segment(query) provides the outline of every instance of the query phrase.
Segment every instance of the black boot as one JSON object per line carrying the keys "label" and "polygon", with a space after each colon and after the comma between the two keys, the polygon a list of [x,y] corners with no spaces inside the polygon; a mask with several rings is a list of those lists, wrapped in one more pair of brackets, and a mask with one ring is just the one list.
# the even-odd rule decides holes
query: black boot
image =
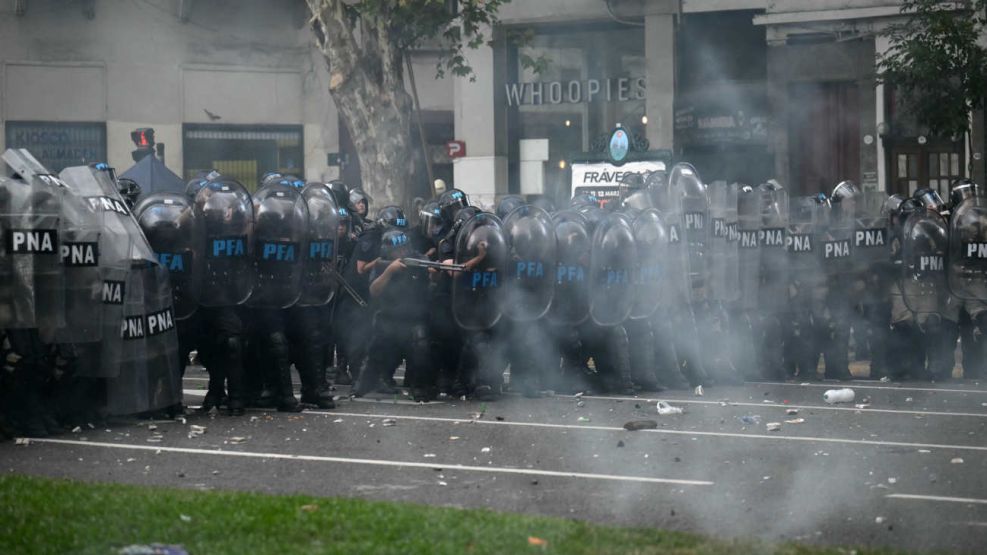
{"label": "black boot", "polygon": [[227,339],[227,359],[226,373],[228,393],[228,406],[229,414],[233,416],[239,416],[245,414],[244,385],[244,371],[242,354],[243,350],[242,344],[239,336],[232,336]]}

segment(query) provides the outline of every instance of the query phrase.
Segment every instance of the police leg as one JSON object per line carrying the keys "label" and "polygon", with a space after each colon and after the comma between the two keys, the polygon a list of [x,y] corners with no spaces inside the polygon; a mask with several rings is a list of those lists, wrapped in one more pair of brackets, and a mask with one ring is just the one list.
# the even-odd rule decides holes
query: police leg
{"label": "police leg", "polygon": [[890,330],[891,302],[865,303],[864,310],[866,337],[869,342],[870,364],[869,376],[873,378],[887,375],[888,357],[888,345]]}
{"label": "police leg", "polygon": [[418,402],[429,402],[434,398],[437,390],[437,382],[438,374],[436,366],[431,362],[431,343],[429,339],[427,325],[422,323],[416,323],[411,326],[410,337],[410,343],[407,348],[406,355],[406,371],[412,375],[412,381],[409,385],[406,373],[406,386],[410,387],[412,399]]}
{"label": "police leg", "polygon": [[475,369],[472,373],[472,383],[471,394],[477,401],[496,401],[502,393],[503,381],[503,372],[505,365],[502,346],[496,343],[493,330],[486,330],[472,333],[469,339],[470,347],[475,365]]}
{"label": "police leg", "polygon": [[673,322],[674,344],[676,353],[678,357],[678,365],[692,388],[709,384],[709,378],[703,366],[697,331],[696,321],[692,305],[685,305],[676,311]]}
{"label": "police leg", "polygon": [[290,367],[291,363],[290,350],[284,319],[284,311],[276,309],[256,310],[256,315],[262,328],[262,338],[270,359],[266,369],[267,380],[274,391],[278,411],[285,412],[300,412],[302,408],[294,395]]}
{"label": "police leg", "polygon": [[228,400],[228,410],[235,415],[243,414],[245,405],[243,341],[244,333],[242,320],[235,307],[225,307],[214,310],[212,321],[216,336],[215,351],[217,360],[214,364],[221,368],[220,373],[225,376]]}
{"label": "police leg", "polygon": [[45,437],[50,433],[46,425],[42,403],[42,392],[46,375],[45,349],[36,329],[7,329],[2,347],[4,362],[4,371],[10,375],[10,387],[7,406],[11,426],[16,434],[31,437]]}
{"label": "police leg", "polygon": [[826,379],[848,380],[852,377],[849,371],[849,322],[851,309],[843,303],[838,304],[834,302],[830,304],[826,321],[822,348],[825,364],[824,375]]}
{"label": "police leg", "polygon": [[336,407],[329,390],[325,386],[325,362],[323,358],[322,330],[320,324],[320,307],[295,307],[287,311],[287,326],[292,340],[291,345],[296,356],[294,358],[301,382],[301,403],[314,405],[321,409],[331,409]]}
{"label": "police leg", "polygon": [[656,377],[655,352],[655,337],[650,320],[645,319],[639,320],[628,320],[624,325],[628,340],[631,381],[643,391],[659,392],[668,388]]}
{"label": "police leg", "polygon": [[951,380],[955,363],[955,354],[959,333],[957,322],[948,318],[942,318],[927,331],[928,339],[928,378],[934,381],[946,381]]}
{"label": "police leg", "polygon": [[353,387],[352,394],[357,397],[361,397],[373,392],[394,393],[393,389],[383,381],[384,375],[390,375],[401,362],[402,354],[402,342],[408,333],[402,331],[397,323],[376,318],[372,324],[372,337],[369,343],[368,355],[363,368],[360,372]]}
{"label": "police leg", "polygon": [[969,366],[969,372],[966,362],[966,353],[964,353],[964,379],[979,379],[983,377],[987,368],[987,333],[987,303],[978,302],[968,307],[971,317],[973,323],[971,353],[971,363]]}
{"label": "police leg", "polygon": [[655,377],[660,384],[670,389],[683,390],[688,389],[690,384],[683,375],[678,354],[676,350],[672,326],[673,313],[661,307],[651,320],[651,324],[654,340],[652,344],[653,348],[655,368]]}

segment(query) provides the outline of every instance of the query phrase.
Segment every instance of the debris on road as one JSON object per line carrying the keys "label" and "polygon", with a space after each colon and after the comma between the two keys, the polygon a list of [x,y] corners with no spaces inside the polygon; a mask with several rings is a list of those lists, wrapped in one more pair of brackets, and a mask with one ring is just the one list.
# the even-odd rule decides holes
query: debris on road
{"label": "debris on road", "polygon": [[672,415],[683,414],[683,409],[678,407],[674,407],[666,402],[662,401],[657,401],[657,410],[658,414],[664,416],[668,415]]}
{"label": "debris on road", "polygon": [[436,454],[432,453],[427,453],[422,456],[425,458],[435,458],[436,456]]}
{"label": "debris on road", "polygon": [[794,419],[785,420],[784,422],[786,424],[800,424],[805,422],[805,418],[796,418]]}
{"label": "debris on road", "polygon": [[893,485],[897,483],[897,478],[893,477],[889,477],[887,480],[888,483]]}
{"label": "debris on road", "polygon": [[22,437],[20,438],[16,438],[15,445],[28,445],[30,444],[30,440],[31,439]]}
{"label": "debris on road", "polygon": [[879,516],[875,518],[875,523],[878,524],[882,524],[885,522],[885,518],[881,516]]}
{"label": "debris on road", "polygon": [[791,409],[786,409],[786,415],[796,415],[800,412],[799,411],[798,409],[790,408]]}
{"label": "debris on road", "polygon": [[585,406],[585,402],[581,400],[579,400],[578,402],[577,400],[576,406],[581,408],[581,407]]}
{"label": "debris on road", "polygon": [[779,422],[769,422],[771,423],[766,423],[766,427],[767,431],[771,432],[776,431],[780,431],[783,425]]}
{"label": "debris on road", "polygon": [[963,458],[957,457],[950,460],[951,464],[963,464],[964,462]]}
{"label": "debris on road", "polygon": [[382,422],[382,426],[387,427],[395,426],[397,422],[396,421],[395,419],[389,418],[388,419],[384,419]]}
{"label": "debris on road", "polygon": [[704,396],[704,390],[702,385],[700,385],[695,387],[694,391],[694,395],[700,397]]}
{"label": "debris on road", "polygon": [[[658,423],[653,420],[637,420],[626,422],[623,426],[623,428],[628,431],[636,431],[648,429],[655,429],[658,427]],[[622,447],[622,443],[617,445]]]}
{"label": "debris on road", "polygon": [[190,425],[189,427],[188,438],[191,439],[196,437],[200,437],[202,435],[206,432],[206,427],[199,425]]}
{"label": "debris on road", "polygon": [[823,396],[824,401],[829,404],[844,403],[850,403],[854,401],[855,397],[854,390],[849,388],[843,388],[841,389],[827,390]]}
{"label": "debris on road", "polygon": [[577,418],[578,423],[579,422],[590,422],[591,420],[589,417],[581,416]]}
{"label": "debris on road", "polygon": [[491,451],[491,447],[484,447],[481,449],[481,453],[490,453]]}
{"label": "debris on road", "polygon": [[81,426],[76,426],[70,431],[73,433],[80,433],[81,431]]}
{"label": "debris on road", "polygon": [[619,440],[617,444],[617,448],[623,448],[625,445],[623,441],[624,440]]}
{"label": "debris on road", "polygon": [[744,415],[739,417],[741,421],[745,424],[751,425],[755,425],[759,423],[761,417],[758,415]]}
{"label": "debris on road", "polygon": [[229,443],[232,444],[236,445],[241,444],[246,442],[248,438],[246,437],[238,436],[234,436],[229,439]]}
{"label": "debris on road", "polygon": [[860,409],[865,409],[870,407],[870,404],[868,403],[858,403],[860,404],[855,404],[855,408]]}

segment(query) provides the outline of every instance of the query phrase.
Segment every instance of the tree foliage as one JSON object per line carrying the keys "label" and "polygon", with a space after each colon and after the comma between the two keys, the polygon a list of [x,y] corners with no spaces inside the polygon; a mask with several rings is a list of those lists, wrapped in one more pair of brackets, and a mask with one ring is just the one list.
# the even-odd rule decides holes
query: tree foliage
{"label": "tree foliage", "polygon": [[904,0],[901,10],[904,20],[889,29],[890,50],[878,59],[878,72],[880,81],[894,87],[900,93],[920,124],[928,128],[931,134],[944,137],[961,137],[969,130],[969,112],[984,108],[984,98],[987,93],[987,49],[979,42],[987,29],[985,14],[986,0],[963,0],[952,2],[937,0]]}

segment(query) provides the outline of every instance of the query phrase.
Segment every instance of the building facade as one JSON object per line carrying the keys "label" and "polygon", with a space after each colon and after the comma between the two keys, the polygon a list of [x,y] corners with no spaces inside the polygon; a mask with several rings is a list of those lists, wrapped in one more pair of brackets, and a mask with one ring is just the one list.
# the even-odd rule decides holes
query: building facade
{"label": "building facade", "polygon": [[[973,147],[962,139],[925,137],[892,93],[874,82],[874,57],[889,46],[881,31],[899,15],[899,1],[883,0],[515,0],[502,9],[492,44],[469,53],[476,79],[434,79],[435,52],[419,51],[412,57],[434,174],[486,204],[507,193],[542,194],[560,200],[568,196],[572,161],[593,152],[618,123],[656,154],[693,162],[706,181],[758,182],[775,177],[795,194],[826,192],[843,179],[891,192],[908,192],[923,185],[944,188],[950,180],[968,173],[983,182],[983,115],[976,114]],[[296,0],[157,0],[113,1],[15,0],[0,4],[0,146],[28,147],[53,168],[105,159],[120,170],[130,166],[130,130],[152,126],[169,169],[188,178],[200,169],[217,168],[253,187],[264,171],[281,169],[315,181],[340,177],[355,183],[361,179],[352,142],[330,99],[325,61],[312,45],[304,3]],[[418,195],[428,193],[421,172],[408,183]],[[448,152],[444,145],[461,140],[466,152]],[[546,60],[540,72],[529,68],[532,59]]]}

